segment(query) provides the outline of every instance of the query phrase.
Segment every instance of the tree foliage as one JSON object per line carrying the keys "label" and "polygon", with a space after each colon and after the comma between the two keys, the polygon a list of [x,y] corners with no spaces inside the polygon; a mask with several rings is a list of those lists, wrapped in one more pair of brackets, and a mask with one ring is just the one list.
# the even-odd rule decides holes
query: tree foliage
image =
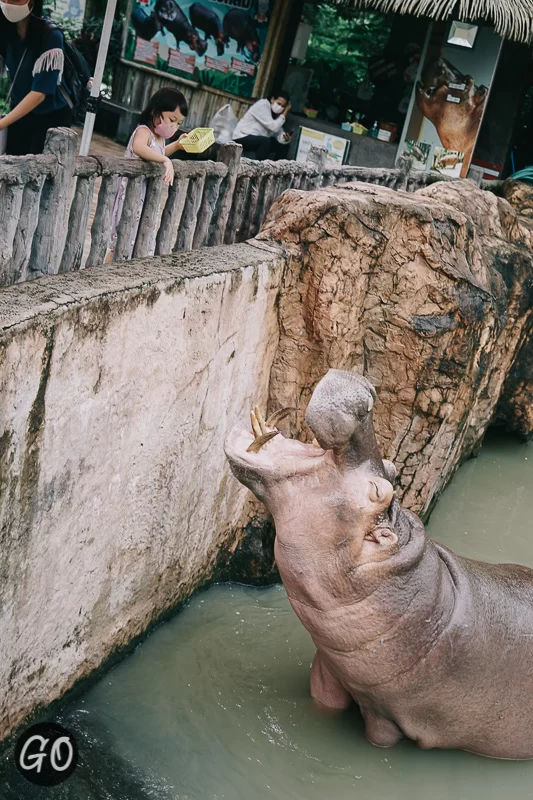
{"label": "tree foliage", "polygon": [[[65,19],[58,23],[65,36],[83,55],[92,69],[95,67],[106,8],[107,0],[93,0],[87,3],[87,9],[90,13],[85,15],[81,29],[77,22],[69,19]],[[122,34],[127,6],[127,0],[118,0],[106,62],[103,79],[104,84],[111,85],[114,67],[120,59],[122,46]],[[55,0],[44,0],[44,15],[53,18],[55,7]]]}
{"label": "tree foliage", "polygon": [[316,107],[337,98],[339,94],[349,95],[354,93],[360,83],[366,79],[368,62],[371,57],[382,53],[387,43],[392,23],[391,17],[375,12],[367,10],[357,12],[349,11],[323,3],[307,2],[304,7],[304,20],[314,27],[304,65],[314,71],[309,100]]}

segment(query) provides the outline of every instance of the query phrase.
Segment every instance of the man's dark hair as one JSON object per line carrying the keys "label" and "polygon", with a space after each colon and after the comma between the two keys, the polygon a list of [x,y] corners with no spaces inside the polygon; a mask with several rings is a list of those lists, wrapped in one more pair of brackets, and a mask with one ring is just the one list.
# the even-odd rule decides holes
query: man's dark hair
{"label": "man's dark hair", "polygon": [[279,91],[275,91],[271,92],[270,97],[270,98],[274,98],[276,99],[281,98],[285,99],[287,103],[290,101],[290,97],[289,93],[285,90],[281,90]]}
{"label": "man's dark hair", "polygon": [[157,91],[151,98],[148,104],[141,114],[139,123],[151,127],[156,117],[160,117],[163,112],[171,112],[178,108],[183,116],[186,116],[188,112],[188,104],[183,94],[179,90],[172,88],[166,87]]}

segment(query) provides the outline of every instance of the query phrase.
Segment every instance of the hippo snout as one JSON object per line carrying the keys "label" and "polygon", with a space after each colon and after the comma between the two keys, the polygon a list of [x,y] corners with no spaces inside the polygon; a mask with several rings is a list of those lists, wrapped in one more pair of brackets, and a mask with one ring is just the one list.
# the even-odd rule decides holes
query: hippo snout
{"label": "hippo snout", "polygon": [[358,374],[335,369],[330,369],[318,384],[314,391],[306,411],[306,421],[321,447],[325,449],[338,449],[346,446],[359,426],[371,413],[376,397],[375,390],[366,378]]}

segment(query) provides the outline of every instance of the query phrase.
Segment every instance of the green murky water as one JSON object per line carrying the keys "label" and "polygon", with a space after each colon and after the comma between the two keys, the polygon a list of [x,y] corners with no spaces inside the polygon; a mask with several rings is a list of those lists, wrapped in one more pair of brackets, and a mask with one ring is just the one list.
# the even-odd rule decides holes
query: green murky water
{"label": "green murky water", "polygon": [[[533,794],[533,762],[494,761],[456,751],[422,751],[408,741],[388,750],[376,749],[364,739],[362,722],[355,710],[340,715],[317,711],[308,694],[308,673],[314,650],[311,640],[291,610],[282,586],[259,590],[234,586],[217,586],[194,598],[183,612],[155,632],[141,647],[60,717],[77,734],[84,763],[67,783],[55,789],[37,790],[10,772],[0,796],[6,800],[53,798],[64,800],[186,800],[316,800],[328,797],[349,800],[479,800],[529,800]],[[490,435],[479,458],[463,466],[437,506],[428,527],[429,535],[463,555],[493,561],[514,561],[533,565],[533,449],[512,439]]]}

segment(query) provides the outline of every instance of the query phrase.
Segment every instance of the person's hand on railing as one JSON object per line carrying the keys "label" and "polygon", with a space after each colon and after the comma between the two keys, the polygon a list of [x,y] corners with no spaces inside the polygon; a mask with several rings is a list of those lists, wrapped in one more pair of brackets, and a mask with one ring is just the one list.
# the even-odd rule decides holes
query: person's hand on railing
{"label": "person's hand on railing", "polygon": [[172,162],[170,158],[165,157],[163,164],[165,169],[165,173],[163,179],[165,183],[172,187],[174,178],[174,167]]}

